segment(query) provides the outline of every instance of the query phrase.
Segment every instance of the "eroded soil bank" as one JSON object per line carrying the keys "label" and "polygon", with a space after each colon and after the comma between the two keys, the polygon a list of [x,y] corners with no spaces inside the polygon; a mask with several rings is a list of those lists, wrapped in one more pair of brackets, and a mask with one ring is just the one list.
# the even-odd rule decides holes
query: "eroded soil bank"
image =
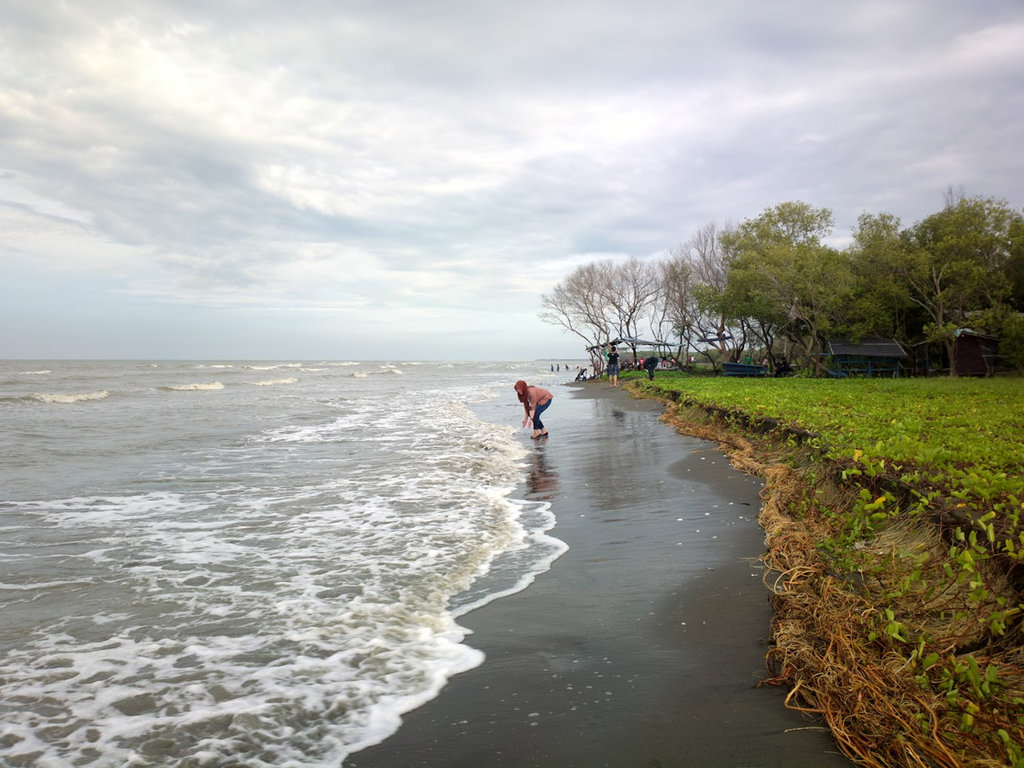
{"label": "eroded soil bank", "polygon": [[[773,610],[771,647],[768,655],[777,683],[788,688],[787,706],[823,717],[843,752],[866,766],[1020,766],[1024,732],[1024,666],[1018,627],[997,638],[979,617],[994,606],[1018,604],[1021,600],[1008,571],[997,562],[973,564],[969,579],[949,564],[950,537],[960,535],[948,525],[949,515],[923,516],[897,515],[869,535],[862,536],[845,552],[835,547],[853,497],[864,486],[844,481],[841,473],[804,444],[799,431],[780,424],[754,423],[743,416],[691,403],[681,407],[675,397],[664,397],[664,420],[685,434],[716,442],[738,469],[764,478],[760,523],[765,531]],[[987,603],[977,601],[981,579]],[[644,396],[657,396],[657,390],[644,386]]]}

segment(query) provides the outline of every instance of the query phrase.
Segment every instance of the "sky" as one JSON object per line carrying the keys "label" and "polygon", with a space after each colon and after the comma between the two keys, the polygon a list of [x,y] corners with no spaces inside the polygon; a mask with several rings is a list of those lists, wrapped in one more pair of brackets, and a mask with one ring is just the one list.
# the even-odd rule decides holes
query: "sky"
{"label": "sky", "polygon": [[832,210],[835,244],[843,246],[861,213],[892,213],[908,226],[941,209],[947,188],[1024,205],[1024,0],[774,0],[505,0],[78,0],[71,2],[0,0],[0,358],[525,360],[583,358],[583,340],[540,319],[541,297],[582,264],[605,259],[661,259],[708,223],[739,223],[789,199]]}

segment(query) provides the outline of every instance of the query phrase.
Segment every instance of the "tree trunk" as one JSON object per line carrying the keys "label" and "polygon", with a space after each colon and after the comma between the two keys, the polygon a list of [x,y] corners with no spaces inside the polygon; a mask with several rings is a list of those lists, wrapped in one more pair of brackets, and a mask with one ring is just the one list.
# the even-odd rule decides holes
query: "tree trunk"
{"label": "tree trunk", "polygon": [[949,362],[949,377],[958,377],[956,358],[956,338],[944,342]]}

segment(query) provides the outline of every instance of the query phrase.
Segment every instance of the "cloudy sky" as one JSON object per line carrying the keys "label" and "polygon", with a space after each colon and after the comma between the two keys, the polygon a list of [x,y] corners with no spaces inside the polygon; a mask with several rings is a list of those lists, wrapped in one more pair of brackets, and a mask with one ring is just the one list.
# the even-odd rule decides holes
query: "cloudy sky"
{"label": "cloudy sky", "polygon": [[540,297],[581,263],[606,258],[660,258],[707,222],[739,222],[787,199],[833,209],[839,245],[863,212],[896,214],[907,226],[940,209],[947,186],[1024,205],[1024,0],[742,0],[123,0],[0,0],[0,357],[351,359],[524,359],[580,356],[580,340],[539,320]]}

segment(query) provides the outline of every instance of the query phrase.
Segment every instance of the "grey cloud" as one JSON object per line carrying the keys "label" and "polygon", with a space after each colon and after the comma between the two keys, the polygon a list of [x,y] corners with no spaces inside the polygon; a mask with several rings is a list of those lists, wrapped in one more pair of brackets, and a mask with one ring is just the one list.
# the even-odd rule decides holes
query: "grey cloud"
{"label": "grey cloud", "polygon": [[[80,249],[62,229],[61,247],[90,254],[102,275],[107,250],[123,248],[112,290],[185,303],[245,302],[361,305],[512,311],[528,288],[505,275],[578,262],[589,254],[647,255],[669,250],[708,221],[740,220],[788,198],[833,208],[841,235],[863,210],[892,212],[909,223],[936,210],[949,183],[1021,204],[1023,93],[1018,84],[1024,46],[1024,9],[1014,0],[969,4],[947,0],[896,0],[833,4],[796,0],[775,3],[585,0],[528,0],[513,4],[478,0],[318,2],[152,2],[136,6],[93,0],[78,4],[7,3],[0,47],[0,189],[16,189],[0,208],[50,227],[54,216],[80,226]],[[60,261],[28,237],[8,244],[6,252]],[[345,265],[359,263],[359,278],[347,278]]]}

